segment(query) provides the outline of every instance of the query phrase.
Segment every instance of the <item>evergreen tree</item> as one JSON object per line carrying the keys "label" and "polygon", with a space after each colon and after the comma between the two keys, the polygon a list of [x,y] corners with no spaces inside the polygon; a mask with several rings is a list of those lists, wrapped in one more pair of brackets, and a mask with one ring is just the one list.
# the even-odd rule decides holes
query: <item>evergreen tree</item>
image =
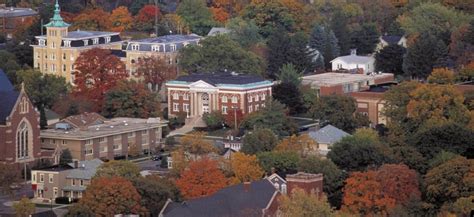
{"label": "evergreen tree", "polygon": [[442,40],[438,39],[432,35],[426,34],[421,34],[418,38],[413,45],[408,48],[403,63],[403,70],[406,75],[412,76],[418,78],[426,78],[431,72],[435,64],[447,56],[447,47]]}
{"label": "evergreen tree", "polygon": [[318,50],[320,55],[319,58],[323,60],[326,68],[330,68],[331,66],[330,61],[334,59],[335,57],[339,56],[340,50],[338,43],[338,39],[336,37],[334,32],[330,29],[326,27],[320,26],[316,26],[313,30],[309,42],[309,46],[314,49]]}
{"label": "evergreen tree", "polygon": [[402,69],[403,61],[403,57],[406,52],[405,48],[399,45],[396,44],[392,44],[385,47],[381,50],[375,55],[375,67],[377,71],[387,72],[388,73],[394,73],[398,75],[403,74],[403,67]]}
{"label": "evergreen tree", "polygon": [[344,14],[344,13],[339,10],[335,12],[333,17],[330,23],[330,26],[334,33],[336,38],[338,39],[338,45],[340,49],[340,54],[343,55],[348,54],[350,49],[350,39],[349,30],[347,25],[348,21],[348,19]]}
{"label": "evergreen tree", "polygon": [[301,79],[302,73],[298,72],[293,64],[289,63],[282,66],[278,75],[278,79],[283,83],[290,83],[296,86],[297,88],[301,83]]}
{"label": "evergreen tree", "polygon": [[368,24],[363,24],[360,29],[356,30],[351,33],[351,40],[352,48],[356,48],[358,53],[359,54],[364,55],[371,54],[374,50],[376,46],[379,41],[379,33],[375,24],[373,23],[366,23]]}

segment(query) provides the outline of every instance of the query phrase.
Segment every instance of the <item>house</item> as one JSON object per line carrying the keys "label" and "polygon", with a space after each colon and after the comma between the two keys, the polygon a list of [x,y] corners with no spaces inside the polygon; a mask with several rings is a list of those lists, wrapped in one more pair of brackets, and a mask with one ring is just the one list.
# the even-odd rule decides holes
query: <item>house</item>
{"label": "house", "polygon": [[216,73],[201,73],[191,74],[179,77],[175,80],[169,81],[166,83],[168,102],[168,114],[171,116],[176,116],[181,112],[185,112],[189,118],[200,117],[204,114],[213,111],[221,111],[224,115],[236,108],[241,110],[243,114],[248,114],[256,111],[265,106],[265,102],[271,99],[273,83],[256,75],[221,72]]}
{"label": "house", "polygon": [[74,83],[74,64],[80,53],[93,48],[99,48],[120,50],[122,47],[122,40],[119,32],[84,31],[80,30],[69,32],[67,28],[71,25],[65,22],[64,22],[60,14],[60,8],[58,3],[56,0],[54,14],[49,23],[45,25],[46,29],[46,35],[36,36],[37,44],[32,45],[34,54],[33,58],[34,62],[34,67],[38,69],[43,73],[53,74],[64,77],[67,82]]}
{"label": "house", "polygon": [[363,74],[371,73],[375,71],[375,58],[371,56],[358,56],[356,50],[352,48],[350,55],[342,56],[336,58],[331,61],[330,61],[332,65],[332,71],[345,70],[361,72]]}
{"label": "house", "polygon": [[406,48],[407,46],[407,40],[405,36],[388,35],[384,35],[379,37],[379,42],[376,47],[375,52],[377,52],[389,45],[396,44]]}
{"label": "house", "polygon": [[346,133],[346,132],[335,127],[329,124],[324,127],[316,131],[309,132],[309,136],[318,143],[318,148],[321,154],[325,156],[329,151],[332,145],[336,143],[342,139],[343,137],[350,136],[350,134]]}
{"label": "house", "polygon": [[110,160],[128,155],[133,147],[139,153],[147,153],[154,152],[156,148],[160,145],[162,137],[162,128],[167,126],[167,122],[157,118],[142,119],[136,118],[119,118],[107,119],[95,113],[86,113],[69,117],[62,120],[50,127],[50,129],[42,130],[40,135],[41,139],[41,146],[44,148],[60,150],[69,149],[74,159],[81,160],[91,160],[97,158]]}
{"label": "house", "polygon": [[15,31],[20,27],[24,25],[28,25],[33,23],[34,19],[38,16],[37,12],[30,8],[23,8],[11,7],[7,8],[3,5],[0,9],[0,33],[6,36],[6,38],[11,39]]}
{"label": "house", "polygon": [[282,195],[289,193],[295,188],[300,188],[308,192],[313,192],[321,196],[323,184],[323,178],[322,174],[297,173],[292,175],[287,175],[286,180],[275,174],[261,180],[252,182],[247,182],[240,184],[231,186],[224,188],[213,194],[208,196],[190,200],[179,203],[168,200],[159,214],[160,217],[209,217],[234,216],[238,217],[243,216],[248,217],[273,216],[277,214],[278,210],[278,198]]}
{"label": "house", "polygon": [[388,83],[386,84],[376,85],[372,86],[367,90],[355,92],[349,94],[356,100],[357,104],[357,112],[362,114],[368,116],[372,126],[376,127],[375,126],[379,124],[383,124],[386,125],[387,119],[383,114],[383,110],[385,103],[383,98],[385,92],[389,90],[392,85],[397,85],[394,83]]}
{"label": "house", "polygon": [[48,200],[53,200],[58,197],[68,197],[72,199],[81,198],[86,188],[90,183],[96,172],[98,167],[104,162],[98,159],[92,159],[94,160],[80,161],[75,161],[66,165],[59,165],[31,171],[31,178],[32,188],[34,192],[34,199],[41,201]]}
{"label": "house", "polygon": [[394,82],[394,75],[391,73],[382,73],[360,74],[343,73],[331,72],[326,73],[311,75],[303,76],[301,79],[303,85],[309,85],[311,88],[316,90],[318,96],[324,96],[336,94],[348,94],[354,92],[362,91],[370,88],[371,85],[381,84]]}
{"label": "house", "polygon": [[0,69],[0,163],[14,164],[19,169],[34,165],[35,162],[43,157],[41,151],[41,145],[39,137],[40,131],[39,121],[40,117],[32,103],[29,99],[22,85],[22,87],[20,91],[15,90],[12,84],[2,69]]}
{"label": "house", "polygon": [[207,35],[208,36],[214,36],[223,34],[227,34],[230,33],[230,29],[225,28],[221,27],[215,27],[211,28],[211,29]]}

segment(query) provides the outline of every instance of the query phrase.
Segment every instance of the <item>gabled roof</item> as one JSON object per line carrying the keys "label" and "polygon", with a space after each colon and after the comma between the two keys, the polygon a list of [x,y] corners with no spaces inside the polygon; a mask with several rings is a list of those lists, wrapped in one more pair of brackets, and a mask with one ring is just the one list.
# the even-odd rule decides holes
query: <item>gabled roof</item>
{"label": "gabled roof", "polygon": [[217,35],[230,33],[230,29],[225,28],[221,27],[213,27],[209,32],[207,36],[213,36]]}
{"label": "gabled roof", "polygon": [[3,70],[0,69],[0,124],[4,124],[6,123],[6,119],[11,113],[11,112],[15,105],[20,94],[20,92],[14,90],[12,83],[10,81]]}
{"label": "gabled roof", "polygon": [[370,62],[375,61],[375,58],[370,56],[365,56],[351,55],[347,55],[345,56],[341,56],[334,59],[330,62],[333,62],[337,60],[340,60],[346,63],[361,64],[365,64]]}
{"label": "gabled roof", "polygon": [[67,178],[81,179],[90,179],[94,176],[96,172],[98,167],[103,163],[100,159],[92,159],[94,160],[82,161],[78,162],[78,164],[79,168],[75,168],[74,167],[74,163],[67,164],[75,169],[70,170],[67,176]]}
{"label": "gabled roof", "polygon": [[382,40],[383,40],[389,44],[398,44],[401,39],[403,36],[386,35],[385,35],[383,37],[382,35]]}
{"label": "gabled roof", "polygon": [[322,128],[317,131],[308,133],[310,134],[308,135],[316,141],[316,142],[324,144],[333,144],[341,140],[343,137],[350,136],[350,134],[346,133],[346,132],[335,127],[330,124]]}

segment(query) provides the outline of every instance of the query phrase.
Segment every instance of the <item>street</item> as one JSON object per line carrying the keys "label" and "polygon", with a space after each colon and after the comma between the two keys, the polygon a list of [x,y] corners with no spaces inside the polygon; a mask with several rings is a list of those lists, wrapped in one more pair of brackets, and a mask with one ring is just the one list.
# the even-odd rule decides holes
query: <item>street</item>
{"label": "street", "polygon": [[19,189],[14,191],[14,200],[12,198],[8,195],[0,194],[0,216],[8,216],[14,214],[14,212],[11,206],[12,206],[13,201],[21,199],[24,196],[31,198],[33,197],[33,189],[32,191],[31,186],[29,183],[25,184]]}

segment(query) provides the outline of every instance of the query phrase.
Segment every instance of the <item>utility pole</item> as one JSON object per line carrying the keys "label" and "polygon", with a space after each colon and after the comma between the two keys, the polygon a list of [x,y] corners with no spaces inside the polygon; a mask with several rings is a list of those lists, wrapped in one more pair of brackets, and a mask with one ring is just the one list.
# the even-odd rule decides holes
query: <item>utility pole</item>
{"label": "utility pole", "polygon": [[154,0],[155,4],[155,36],[158,37],[158,0]]}

